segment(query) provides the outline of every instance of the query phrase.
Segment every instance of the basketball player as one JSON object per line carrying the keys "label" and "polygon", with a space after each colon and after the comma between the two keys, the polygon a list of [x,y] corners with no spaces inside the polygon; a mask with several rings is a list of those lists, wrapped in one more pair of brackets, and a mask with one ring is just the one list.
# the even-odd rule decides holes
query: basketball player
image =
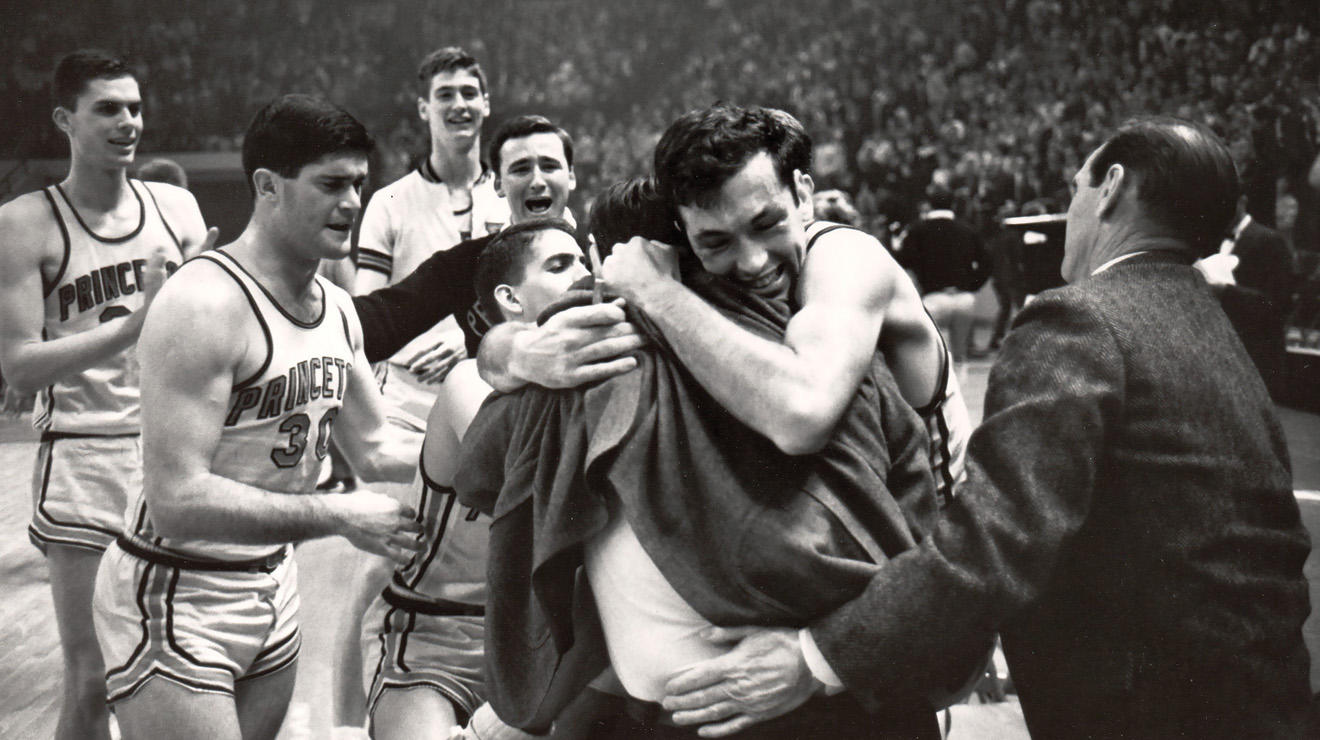
{"label": "basketball player", "polygon": [[342,110],[318,98],[289,94],[262,108],[249,126],[243,145],[243,166],[255,198],[252,220],[236,242],[191,261],[164,287],[142,333],[145,487],[126,517],[126,533],[109,550],[98,574],[94,611],[105,662],[108,693],[125,738],[270,738],[279,728],[292,692],[299,645],[296,574],[287,543],[341,534],[357,547],[406,564],[417,550],[419,527],[411,509],[378,492],[313,493],[332,434],[364,478],[402,481],[412,477],[413,461],[387,444],[379,398],[364,356],[360,329],[348,295],[316,274],[319,261],[346,255],[372,143],[364,127]]}
{"label": "basketball player", "polygon": [[56,732],[57,738],[109,738],[103,667],[91,620],[92,587],[101,554],[119,532],[129,493],[141,483],[137,360],[133,351],[146,310],[165,278],[188,255],[211,245],[217,232],[207,230],[193,196],[181,188],[127,178],[144,127],[138,80],[123,60],[104,52],[87,50],[68,54],[57,65],[53,81],[55,125],[70,139],[70,170],[58,185],[19,196],[0,210],[0,361],[5,379],[21,394],[38,393],[34,422],[42,434],[34,478],[34,511],[29,537],[46,555],[64,661],[64,696]]}
{"label": "basketball player", "polygon": [[[494,186],[495,174],[481,163],[481,126],[491,110],[485,76],[477,61],[461,49],[448,46],[429,54],[418,67],[418,114],[429,128],[430,152],[417,169],[375,194],[364,214],[359,237],[358,271],[354,292],[360,295],[400,280],[437,251],[446,250],[467,239],[497,231],[509,221],[509,207]],[[449,318],[397,351],[380,371],[381,387],[388,401],[391,424],[420,446],[425,420],[434,399],[435,387],[466,352],[456,322]]]}
{"label": "basketball player", "polygon": [[[394,572],[393,580],[369,608],[362,647],[366,664],[374,667],[367,704],[375,740],[448,738],[452,727],[466,724],[484,700],[484,608],[486,596],[486,560],[490,518],[458,504],[451,486],[464,432],[491,389],[476,375],[475,360],[465,360],[457,364],[441,388],[430,414],[415,487],[417,509],[425,534],[423,555]],[[494,237],[480,256],[475,283],[486,314],[508,321],[533,322],[541,311],[587,273],[570,225],[561,219],[537,218],[512,225]]]}

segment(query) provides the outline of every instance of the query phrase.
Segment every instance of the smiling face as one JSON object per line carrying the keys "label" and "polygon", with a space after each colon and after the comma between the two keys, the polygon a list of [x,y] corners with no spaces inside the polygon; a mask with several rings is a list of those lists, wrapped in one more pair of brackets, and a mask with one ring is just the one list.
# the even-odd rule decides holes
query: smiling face
{"label": "smiling face", "polygon": [[562,139],[554,133],[540,132],[523,137],[510,139],[501,144],[499,155],[500,169],[496,181],[497,191],[507,199],[511,212],[511,222],[518,223],[536,217],[562,218],[570,195],[576,185],[575,176],[567,161]]}
{"label": "smiling face", "polygon": [[143,127],[141,95],[137,81],[131,75],[113,78],[98,78],[88,81],[72,110],[60,106],[55,109],[54,118],[57,126],[69,137],[72,156],[75,160],[108,167],[127,167],[132,164]]}
{"label": "smiling face", "polygon": [[490,112],[489,100],[475,71],[470,69],[458,69],[439,72],[432,77],[427,97],[418,99],[419,116],[428,123],[432,143],[471,144],[479,137],[482,124]]}
{"label": "smiling face", "polygon": [[709,207],[679,205],[678,211],[689,242],[706,271],[727,277],[749,292],[771,299],[788,299],[796,280],[805,251],[807,214],[811,208],[812,186],[809,176],[795,170],[792,189],[779,180],[772,158],[762,151],[750,158],[741,170],[726,181]]}
{"label": "smiling face", "polygon": [[351,229],[361,209],[361,191],[367,177],[368,167],[366,156],[359,153],[344,153],[324,157],[303,167],[295,178],[284,178],[267,170],[277,197],[279,228],[285,239],[310,258],[336,259],[349,255]]}

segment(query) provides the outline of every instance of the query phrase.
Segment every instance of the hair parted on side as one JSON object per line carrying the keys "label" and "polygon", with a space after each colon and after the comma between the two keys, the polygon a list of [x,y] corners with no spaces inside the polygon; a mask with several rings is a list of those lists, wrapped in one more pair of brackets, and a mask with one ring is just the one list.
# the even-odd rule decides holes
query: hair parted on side
{"label": "hair parted on side", "polygon": [[363,124],[341,108],[323,98],[302,94],[287,94],[267,104],[257,112],[247,128],[242,147],[242,162],[249,189],[255,194],[253,175],[258,168],[268,169],[286,178],[296,178],[303,167],[329,155],[345,153],[357,153],[367,157],[372,151],[375,144]]}
{"label": "hair parted on side", "polygon": [[489,157],[493,171],[499,174],[501,165],[500,149],[510,140],[523,138],[539,133],[552,133],[559,137],[563,145],[566,165],[571,169],[573,165],[573,140],[566,130],[556,125],[545,116],[531,114],[517,116],[502,123],[493,134],[490,144]]}
{"label": "hair parted on side", "polygon": [[1146,216],[1188,242],[1198,258],[1215,252],[1234,216],[1241,185],[1229,149],[1220,138],[1207,128],[1189,121],[1168,117],[1150,117],[1131,120],[1124,124],[1100,146],[1092,160],[1088,173],[1092,187],[1101,182],[1112,165],[1119,164],[1135,179],[1136,198]]}
{"label": "hair parted on side", "polygon": [[474,285],[481,308],[492,325],[503,321],[503,313],[494,295],[496,288],[502,284],[518,285],[525,279],[527,267],[531,258],[531,247],[538,233],[549,230],[560,230],[576,239],[576,234],[571,224],[560,218],[540,217],[511,225],[498,232],[483,249],[478,258],[474,281]]}
{"label": "hair parted on side", "polygon": [[483,95],[489,94],[485,75],[478,61],[462,48],[455,46],[448,46],[433,51],[424,58],[418,67],[417,80],[419,95],[423,98],[429,97],[432,80],[438,73],[465,70],[471,70],[479,81],[480,90]]}
{"label": "hair parted on side", "polygon": [[795,170],[809,175],[812,162],[812,142],[799,121],[785,111],[757,106],[749,107],[719,103],[708,108],[689,112],[676,119],[663,134],[655,150],[654,171],[661,193],[676,205],[709,205],[721,187],[757,153],[764,151],[772,158],[780,181],[790,188],[794,187],[793,174]]}
{"label": "hair parted on side", "polygon": [[96,79],[116,79],[124,77],[136,77],[136,73],[123,58],[107,51],[96,49],[82,49],[70,53],[61,58],[54,69],[51,89],[53,106],[63,107],[71,111],[76,109],[77,98],[86,88],[89,82]]}

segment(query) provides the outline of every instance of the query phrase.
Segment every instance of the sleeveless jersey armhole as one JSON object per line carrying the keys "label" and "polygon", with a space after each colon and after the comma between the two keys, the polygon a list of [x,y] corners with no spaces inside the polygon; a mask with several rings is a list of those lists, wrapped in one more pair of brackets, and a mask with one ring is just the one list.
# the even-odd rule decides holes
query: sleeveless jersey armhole
{"label": "sleeveless jersey armhole", "polygon": [[51,208],[52,213],[61,233],[63,244],[63,252],[60,265],[53,279],[47,283],[43,275],[43,298],[48,298],[58,286],[64,275],[70,259],[71,241],[68,228],[51,193],[50,188],[46,188],[42,191]]}
{"label": "sleeveless jersey armhole", "polygon": [[273,354],[273,341],[270,329],[253,295],[241,278],[212,252],[198,255],[198,259],[204,259],[215,264],[232,278],[244,294],[262,330],[266,345],[265,358],[257,370],[248,377],[233,386],[233,390],[239,390],[250,385],[262,376],[268,368]]}
{"label": "sleeveless jersey armhole", "polygon": [[[180,240],[164,215],[155,196],[150,187],[145,182],[137,181],[146,192],[151,201],[159,219],[181,254],[183,250],[182,244]],[[132,184],[136,181],[129,179],[130,187],[137,188]]]}

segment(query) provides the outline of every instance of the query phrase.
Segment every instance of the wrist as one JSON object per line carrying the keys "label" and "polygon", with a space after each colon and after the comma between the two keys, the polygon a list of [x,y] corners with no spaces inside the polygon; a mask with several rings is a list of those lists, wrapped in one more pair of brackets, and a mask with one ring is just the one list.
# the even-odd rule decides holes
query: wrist
{"label": "wrist", "polygon": [[645,282],[631,291],[632,296],[624,296],[633,307],[652,315],[662,315],[665,310],[665,306],[672,305],[677,297],[678,293],[686,289],[679,281],[668,275],[663,275],[654,280]]}

